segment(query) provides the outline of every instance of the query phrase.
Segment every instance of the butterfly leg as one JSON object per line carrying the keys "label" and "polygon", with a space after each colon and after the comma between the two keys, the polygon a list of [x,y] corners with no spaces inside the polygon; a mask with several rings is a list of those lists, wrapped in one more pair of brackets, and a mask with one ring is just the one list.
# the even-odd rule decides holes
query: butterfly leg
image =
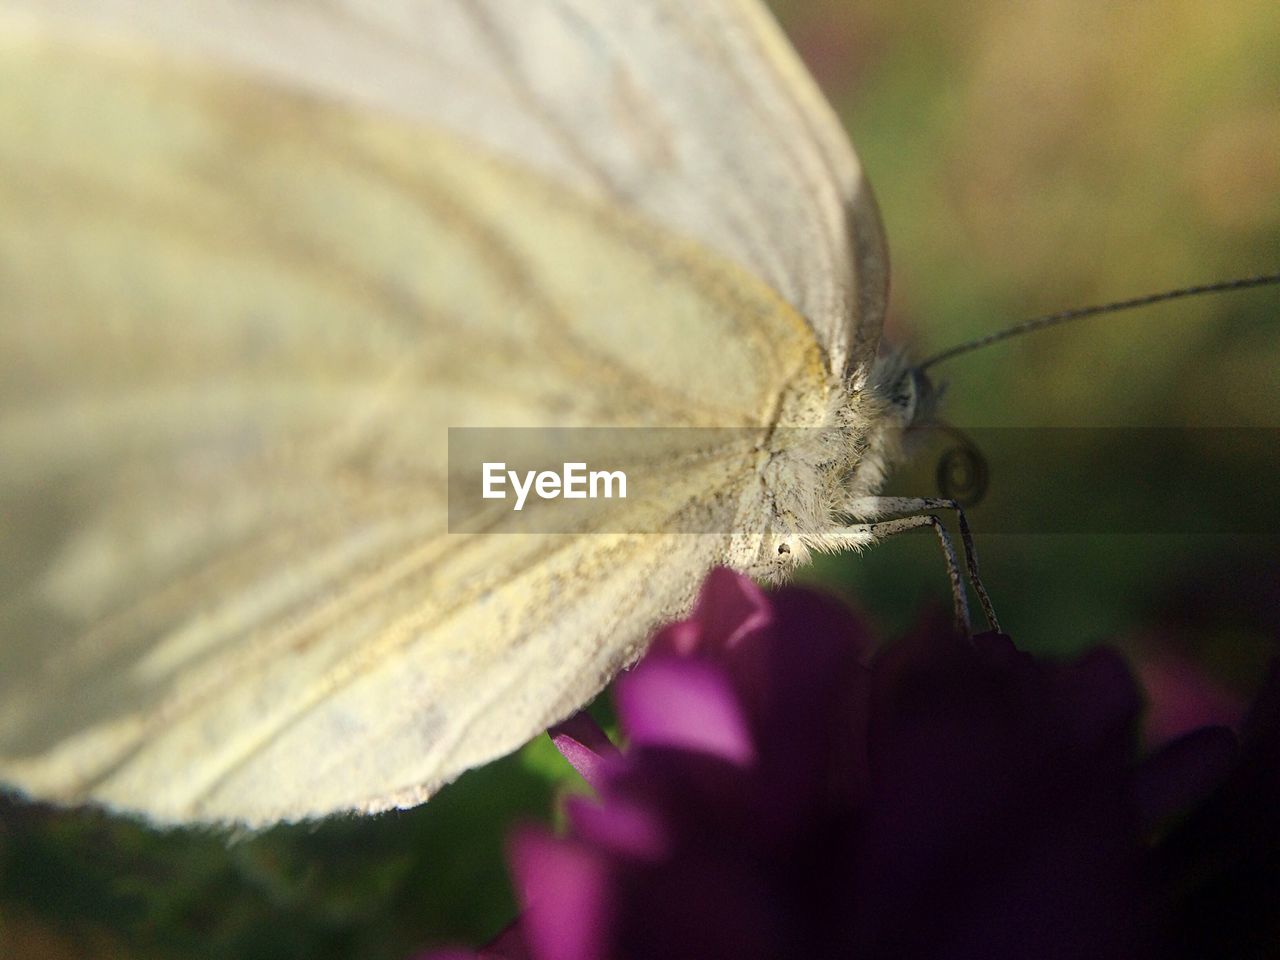
{"label": "butterfly leg", "polygon": [[873,522],[848,529],[849,532],[870,533],[877,538],[884,538],[926,526],[933,527],[943,551],[952,591],[954,616],[957,627],[966,637],[972,634],[972,628],[968,602],[957,557],[951,537],[938,517],[931,514],[918,514],[914,516]]}
{"label": "butterfly leg", "polygon": [[936,498],[882,497],[863,497],[847,505],[849,512],[858,517],[875,517],[889,515],[917,515],[939,510],[954,511],[958,523],[968,576],[990,628],[999,633],[1001,629],[992,603],[981,578],[976,549],[964,510],[956,500]]}

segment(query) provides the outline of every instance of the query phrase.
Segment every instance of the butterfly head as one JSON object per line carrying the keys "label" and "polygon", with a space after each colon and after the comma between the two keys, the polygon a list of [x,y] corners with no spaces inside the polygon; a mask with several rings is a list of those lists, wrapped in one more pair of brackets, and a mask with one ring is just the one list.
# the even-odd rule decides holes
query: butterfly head
{"label": "butterfly head", "polygon": [[750,568],[752,573],[774,583],[788,579],[795,569],[806,564],[814,553],[859,548],[875,538],[858,526],[860,508],[880,491],[889,472],[907,456],[907,435],[910,428],[934,423],[941,393],[925,372],[899,352],[882,355],[865,387],[847,383],[836,389],[824,428],[816,431],[779,432],[763,473],[769,512],[768,531]]}

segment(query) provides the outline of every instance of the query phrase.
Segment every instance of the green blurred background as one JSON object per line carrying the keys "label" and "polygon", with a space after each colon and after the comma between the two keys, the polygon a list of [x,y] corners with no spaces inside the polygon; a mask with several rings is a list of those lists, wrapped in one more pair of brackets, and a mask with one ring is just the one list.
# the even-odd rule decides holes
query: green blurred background
{"label": "green blurred background", "polygon": [[[1103,1],[789,0],[775,4],[781,20],[849,128],[880,199],[894,261],[890,337],[919,356],[1026,316],[1206,280],[1275,270],[1280,263],[1280,13],[1258,0]],[[572,774],[545,741],[463,779],[422,809],[375,818],[338,820],[241,837],[206,831],[158,833],[96,813],[61,813],[0,801],[0,958],[400,958],[439,941],[480,942],[513,913],[502,861],[503,834],[517,819],[552,817],[556,794],[575,787]],[[946,418],[961,426],[1280,426],[1280,294],[1274,288],[1096,319],[975,354],[947,367]],[[1277,642],[1280,589],[1274,536],[1112,535],[980,535],[984,575],[1009,633],[1025,648],[1064,655],[1100,640],[1119,643],[1137,658],[1175,649],[1227,690],[1246,697]],[[928,535],[899,538],[864,554],[823,561],[806,578],[846,597],[890,635],[946,597],[937,546]],[[1043,476],[1064,515],[1082,506],[1070,476]],[[1106,471],[1102,448],[1079,470]]]}

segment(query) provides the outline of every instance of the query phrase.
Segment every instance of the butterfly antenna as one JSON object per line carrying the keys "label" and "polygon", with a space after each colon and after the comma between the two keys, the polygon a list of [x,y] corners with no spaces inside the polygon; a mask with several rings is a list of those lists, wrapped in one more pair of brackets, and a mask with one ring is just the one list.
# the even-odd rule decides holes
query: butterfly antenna
{"label": "butterfly antenna", "polygon": [[915,366],[915,370],[922,371],[939,363],[1010,338],[1094,315],[1116,312],[1197,295],[1234,291],[1256,287],[1280,284],[1280,273],[1271,273],[1175,289],[1105,304],[1073,309],[1029,319],[975,339],[954,346],[928,358]]}

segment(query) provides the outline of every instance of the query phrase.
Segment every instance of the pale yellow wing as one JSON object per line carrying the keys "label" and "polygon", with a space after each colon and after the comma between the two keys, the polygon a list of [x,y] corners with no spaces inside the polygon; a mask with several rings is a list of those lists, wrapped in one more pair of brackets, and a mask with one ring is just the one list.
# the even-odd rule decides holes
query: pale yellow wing
{"label": "pale yellow wing", "polygon": [[77,29],[155,38],[173,50],[277,77],[304,89],[452,129],[578,190],[618,202],[707,245],[767,282],[809,320],[835,374],[860,386],[877,351],[888,267],[876,208],[844,131],[773,20],[756,0],[459,0],[256,0],[5,0],[3,6]]}
{"label": "pale yellow wing", "polygon": [[[586,700],[637,651],[654,623],[681,611],[709,565],[732,560],[728,535],[445,535],[445,431],[449,426],[646,424],[757,427],[819,420],[828,383],[821,350],[805,320],[748,272],[662,228],[510,164],[442,131],[207,65],[189,67],[136,43],[101,43],[0,16],[0,545],[0,779],[41,798],[99,801],[166,821],[197,819],[259,823],[415,802],[465,769],[507,752]],[[670,478],[678,510],[719,513],[716,530],[758,511],[759,486],[746,450],[685,468]]]}

